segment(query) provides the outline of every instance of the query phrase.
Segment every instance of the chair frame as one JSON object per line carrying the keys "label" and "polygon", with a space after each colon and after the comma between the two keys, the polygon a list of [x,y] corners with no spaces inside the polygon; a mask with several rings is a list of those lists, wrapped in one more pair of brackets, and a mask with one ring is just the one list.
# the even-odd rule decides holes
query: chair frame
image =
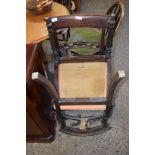
{"label": "chair frame", "polygon": [[[114,91],[119,82],[125,77],[124,71],[117,71],[111,79],[111,54],[112,50],[113,36],[115,24],[114,16],[98,16],[92,15],[94,16],[84,15],[73,15],[69,16],[63,16],[48,18],[46,22],[52,49],[53,49],[54,58],[55,74],[55,78],[54,82],[50,81],[39,73],[32,73],[32,79],[38,82],[46,88],[48,92],[51,96],[53,105],[54,105],[56,112],[58,121],[60,124],[60,130],[68,134],[80,136],[93,135],[106,131],[111,128],[109,127],[108,120],[112,113],[114,105],[112,102],[114,95]],[[64,99],[60,99],[58,91],[58,79],[57,81],[58,73],[57,68],[60,63],[85,62],[89,61],[93,62],[97,61],[106,62],[108,66],[108,93],[107,98],[84,98]],[[63,57],[61,49],[58,40],[56,30],[66,28],[71,28],[74,27],[84,27],[101,28],[102,32],[100,48],[99,53],[89,56],[80,56],[66,57],[68,56]],[[91,104],[96,103],[106,105],[106,109],[104,115],[100,115],[95,117],[91,116],[87,118],[83,118],[69,115],[63,113],[60,107],[60,104],[65,104],[68,103],[75,104],[83,102]],[[65,120],[68,119],[75,120],[81,122],[81,129],[72,127],[66,125]],[[92,120],[94,121],[99,120],[101,121],[101,125],[96,127],[88,128],[86,127],[87,123]],[[105,36],[105,30],[107,30],[107,36]],[[106,43],[104,42],[106,37]]]}
{"label": "chair frame", "polygon": [[117,32],[122,20],[124,16],[124,10],[125,10],[123,2],[119,1],[116,2],[107,10],[106,15],[110,15],[114,14],[115,16],[115,24],[114,37]]}

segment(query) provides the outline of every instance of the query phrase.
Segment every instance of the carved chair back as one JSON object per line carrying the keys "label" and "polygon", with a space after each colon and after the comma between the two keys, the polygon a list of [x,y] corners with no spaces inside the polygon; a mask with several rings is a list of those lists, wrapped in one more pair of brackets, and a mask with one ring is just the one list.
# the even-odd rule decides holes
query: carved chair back
{"label": "carved chair back", "polygon": [[[61,60],[65,53],[74,48],[83,47],[89,47],[90,49],[94,49],[99,50],[94,54],[101,56],[105,61],[109,61],[111,57],[111,51],[113,39],[113,35],[115,24],[114,16],[110,16],[108,15],[104,16],[100,15],[91,15],[93,16],[87,15],[69,15],[71,16],[66,16],[52,17],[47,19],[47,22],[46,20],[49,36],[49,37],[55,60],[57,61]],[[72,28],[76,28],[83,27],[98,28],[102,29],[101,38],[101,39],[100,43],[88,42],[84,42],[78,41],[70,43],[68,42],[59,43],[58,38],[56,31],[60,29]]]}

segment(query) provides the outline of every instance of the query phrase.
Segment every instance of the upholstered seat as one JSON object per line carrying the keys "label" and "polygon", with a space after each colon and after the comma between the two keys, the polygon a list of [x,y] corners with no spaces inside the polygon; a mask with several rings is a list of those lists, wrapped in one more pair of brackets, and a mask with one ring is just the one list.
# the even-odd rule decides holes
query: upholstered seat
{"label": "upholstered seat", "polygon": [[60,98],[89,98],[106,97],[107,95],[107,63],[105,62],[86,62],[80,63],[82,62],[78,63],[65,63],[59,64],[58,73],[59,92]]}
{"label": "upholstered seat", "polygon": [[[59,92],[60,98],[69,98],[67,99],[74,98],[91,98],[106,98],[107,96],[107,63],[103,62],[85,62],[81,63],[65,63],[59,64],[58,73]],[[73,104],[73,105],[69,104],[71,105],[64,104],[66,105],[60,105],[61,110],[104,110],[106,109],[106,105],[101,104],[103,105],[98,104],[90,105],[86,103],[84,104],[83,102],[83,105],[77,105]]]}

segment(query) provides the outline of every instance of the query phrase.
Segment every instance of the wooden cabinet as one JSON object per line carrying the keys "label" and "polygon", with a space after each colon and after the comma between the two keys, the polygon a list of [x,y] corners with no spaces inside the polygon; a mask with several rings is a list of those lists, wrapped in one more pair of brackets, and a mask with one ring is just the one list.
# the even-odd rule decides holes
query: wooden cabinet
{"label": "wooden cabinet", "polygon": [[50,141],[54,140],[55,132],[55,128],[56,124],[55,119],[55,114],[51,109],[51,99],[49,95],[48,95],[43,87],[31,79],[32,72],[38,72],[44,75],[44,72],[39,54],[41,45],[39,44],[28,44],[30,45],[26,45],[26,137],[29,142],[29,140],[36,141]]}

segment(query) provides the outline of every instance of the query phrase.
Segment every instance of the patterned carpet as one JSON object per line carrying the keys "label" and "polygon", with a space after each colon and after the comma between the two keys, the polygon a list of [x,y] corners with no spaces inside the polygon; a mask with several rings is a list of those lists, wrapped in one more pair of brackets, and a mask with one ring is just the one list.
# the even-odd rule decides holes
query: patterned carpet
{"label": "patterned carpet", "polygon": [[[128,143],[129,144],[128,139],[129,133],[128,127],[129,109],[128,105],[129,101],[128,96],[129,96],[128,87],[129,53],[129,8],[128,0],[125,0],[125,15],[117,34],[114,39],[113,51],[112,58],[112,74],[118,70],[124,70],[127,74],[127,78],[121,84],[119,88],[117,93],[117,97],[115,101],[116,104],[113,115],[109,121],[112,128],[108,131],[104,133],[95,136],[85,137],[77,137],[64,134],[58,131],[57,132],[55,141],[51,143],[27,143],[27,155],[129,155],[128,149],[129,149]],[[114,0],[81,0],[81,6],[80,13],[101,14],[105,14],[106,10],[116,1]]]}

